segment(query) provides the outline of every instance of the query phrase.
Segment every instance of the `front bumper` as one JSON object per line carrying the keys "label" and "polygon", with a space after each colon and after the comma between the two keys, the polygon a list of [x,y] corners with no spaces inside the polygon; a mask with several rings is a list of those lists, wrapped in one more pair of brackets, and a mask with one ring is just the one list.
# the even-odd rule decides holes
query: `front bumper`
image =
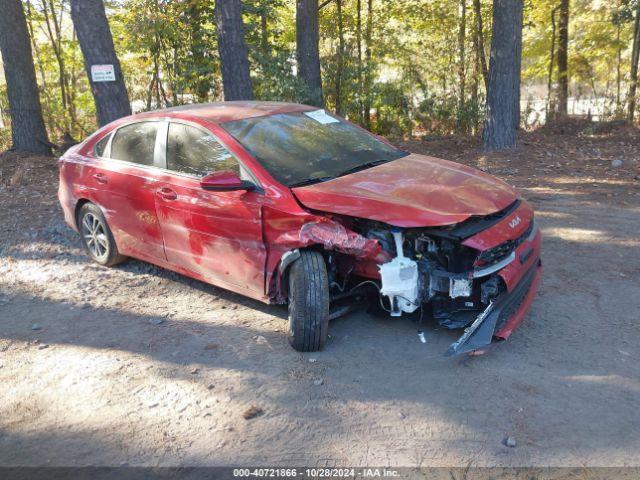
{"label": "front bumper", "polygon": [[524,319],[530,309],[532,302],[535,297],[541,277],[541,259],[537,257],[527,272],[521,277],[519,282],[510,291],[506,290],[493,300],[474,322],[465,329],[465,333],[455,342],[450,346],[445,355],[450,356],[474,351],[490,345],[494,337],[506,340]]}

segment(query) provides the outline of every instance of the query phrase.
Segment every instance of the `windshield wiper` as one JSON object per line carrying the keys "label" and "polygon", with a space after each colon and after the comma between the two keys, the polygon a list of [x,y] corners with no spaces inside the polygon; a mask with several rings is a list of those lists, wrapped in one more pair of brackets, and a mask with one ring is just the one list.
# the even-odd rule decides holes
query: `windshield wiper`
{"label": "windshield wiper", "polygon": [[344,171],[337,175],[339,177],[347,175],[363,170],[379,165],[385,163],[389,162],[390,160],[381,159],[379,160],[373,161],[358,165]]}
{"label": "windshield wiper", "polygon": [[293,188],[298,187],[310,185],[326,181],[331,180],[336,177],[320,177],[316,178],[309,178],[301,180],[292,184],[288,184],[289,188]]}

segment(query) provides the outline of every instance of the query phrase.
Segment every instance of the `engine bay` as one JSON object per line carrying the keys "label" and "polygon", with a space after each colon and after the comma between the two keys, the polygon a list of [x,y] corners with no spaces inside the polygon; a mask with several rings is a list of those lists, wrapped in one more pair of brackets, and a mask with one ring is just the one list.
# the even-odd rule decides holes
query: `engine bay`
{"label": "engine bay", "polygon": [[419,309],[428,308],[430,314],[441,326],[451,329],[466,328],[464,335],[449,348],[448,354],[462,353],[490,343],[495,329],[504,316],[498,306],[502,298],[507,297],[506,286],[498,272],[515,260],[515,250],[519,243],[526,239],[531,240],[537,232],[533,221],[522,237],[493,249],[481,251],[463,245],[461,239],[451,234],[451,229],[435,228],[409,228],[401,229],[370,220],[355,220],[348,226],[369,240],[376,240],[390,260],[377,265],[377,279],[366,283],[376,283],[381,307],[393,318],[412,313]]}

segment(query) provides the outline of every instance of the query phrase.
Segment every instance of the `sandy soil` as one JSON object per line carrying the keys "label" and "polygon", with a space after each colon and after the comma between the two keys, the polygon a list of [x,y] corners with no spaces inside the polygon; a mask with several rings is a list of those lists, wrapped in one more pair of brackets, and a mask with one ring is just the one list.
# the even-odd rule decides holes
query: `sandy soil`
{"label": "sandy soil", "polygon": [[[290,349],[284,336],[286,309],[255,302],[134,260],[110,270],[88,262],[76,235],[64,225],[55,195],[57,184],[55,160],[2,156],[0,164],[0,465],[203,465],[256,464],[284,465],[503,466],[640,466],[640,248],[640,136],[636,130],[572,126],[524,134],[518,151],[483,156],[474,140],[453,138],[407,143],[406,148],[475,165],[514,183],[535,206],[544,235],[544,284],[527,320],[509,340],[482,357],[443,358],[442,354],[457,335],[426,322],[427,344],[420,343],[412,318],[390,319],[357,312],[332,323],[330,344],[319,354],[301,354]],[[264,413],[248,421],[242,416],[253,405]],[[510,435],[518,444],[511,449],[501,443]]]}

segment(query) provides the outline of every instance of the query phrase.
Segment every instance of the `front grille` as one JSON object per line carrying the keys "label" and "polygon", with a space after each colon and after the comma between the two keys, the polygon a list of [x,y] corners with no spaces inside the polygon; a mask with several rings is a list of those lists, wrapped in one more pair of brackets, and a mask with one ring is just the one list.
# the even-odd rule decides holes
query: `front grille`
{"label": "front grille", "polygon": [[527,239],[533,230],[535,221],[532,219],[527,229],[518,237],[507,241],[497,246],[484,251],[479,255],[478,260],[484,266],[496,263],[507,257],[513,251],[526,239]]}

